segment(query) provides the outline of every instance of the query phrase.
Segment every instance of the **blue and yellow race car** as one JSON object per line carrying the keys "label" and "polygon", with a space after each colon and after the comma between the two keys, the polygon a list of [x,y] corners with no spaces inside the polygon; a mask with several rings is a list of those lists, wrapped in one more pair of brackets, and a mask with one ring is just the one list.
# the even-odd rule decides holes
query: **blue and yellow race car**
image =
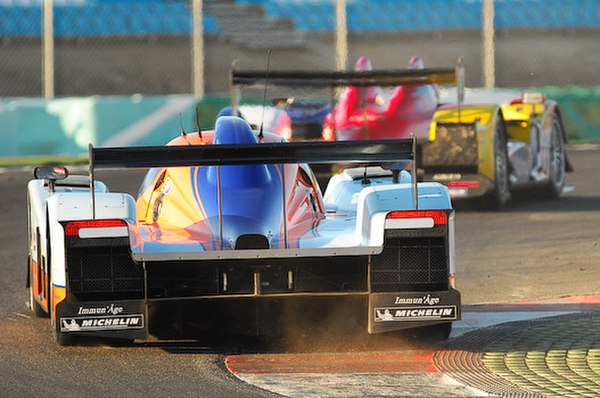
{"label": "blue and yellow race car", "polygon": [[[181,134],[163,147],[90,148],[89,176],[71,176],[64,167],[38,167],[27,189],[29,238],[28,283],[31,308],[36,316],[49,316],[55,338],[62,345],[88,337],[129,340],[148,338],[157,322],[171,323],[177,331],[188,327],[220,333],[267,334],[302,326],[309,321],[337,329],[351,325],[367,333],[383,333],[416,327],[422,334],[448,337],[452,322],[461,318],[460,295],[455,286],[454,213],[446,186],[435,182],[417,183],[415,171],[404,171],[404,163],[414,160],[415,143],[412,139],[347,142],[286,142],[281,136],[253,128],[243,119],[232,115],[217,118],[215,130]],[[95,178],[95,169],[112,168],[149,168],[136,196],[111,191]],[[324,196],[308,163],[346,163],[346,171],[331,178]],[[342,312],[345,323],[334,322]]]}

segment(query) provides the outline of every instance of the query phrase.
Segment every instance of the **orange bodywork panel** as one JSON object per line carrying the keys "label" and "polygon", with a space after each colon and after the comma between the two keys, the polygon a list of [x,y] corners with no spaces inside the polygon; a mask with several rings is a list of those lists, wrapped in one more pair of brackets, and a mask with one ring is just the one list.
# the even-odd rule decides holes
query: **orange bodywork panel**
{"label": "orange bodywork panel", "polygon": [[51,314],[53,321],[55,318],[57,305],[64,300],[65,300],[67,294],[67,290],[66,287],[61,287],[53,285],[51,287],[52,293],[51,291],[52,297],[52,310]]}
{"label": "orange bodywork panel", "polygon": [[31,284],[33,292],[34,299],[38,301],[44,310],[48,311],[48,292],[45,291],[44,287],[47,286],[48,281],[47,276],[42,270],[38,263],[30,259],[31,273]]}

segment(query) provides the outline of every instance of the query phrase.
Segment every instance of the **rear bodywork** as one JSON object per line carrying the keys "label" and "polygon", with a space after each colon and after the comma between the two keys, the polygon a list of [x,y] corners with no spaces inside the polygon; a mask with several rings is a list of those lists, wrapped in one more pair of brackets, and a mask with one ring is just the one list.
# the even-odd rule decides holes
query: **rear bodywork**
{"label": "rear bodywork", "polygon": [[[32,180],[28,187],[30,238],[28,265],[33,302],[50,315],[55,335],[61,343],[72,336],[96,336],[126,339],[147,339],[153,323],[166,317],[171,322],[181,320],[206,330],[251,334],[275,333],[291,325],[278,317],[286,306],[298,308],[299,318],[319,318],[325,302],[329,309],[348,302],[360,328],[372,333],[443,324],[460,319],[460,295],[455,289],[454,214],[446,187],[436,183],[417,183],[408,172],[397,170],[393,162],[413,159],[414,141],[407,140],[336,143],[284,143],[278,135],[253,131],[245,121],[234,116],[219,118],[214,132],[191,133],[177,138],[164,147],[128,148],[91,148],[90,177],[72,176],[62,181]],[[125,193],[112,193],[92,175],[94,169],[110,167],[150,167],[136,199]],[[307,162],[347,162],[351,167],[333,178],[323,196]]]}
{"label": "rear bodywork", "polygon": [[[340,95],[334,110],[326,118],[323,127],[323,139],[328,140],[352,140],[406,138],[413,135],[420,139],[426,139],[433,114],[437,109],[439,101],[437,89],[433,82],[454,82],[454,70],[450,69],[426,70],[421,57],[413,56],[408,63],[408,68],[403,73],[413,74],[416,79],[406,80],[401,84],[395,85],[388,79],[377,80],[381,84],[376,84],[374,79],[370,85],[360,86],[350,85],[344,88]],[[355,65],[355,71],[359,73],[372,73],[376,76],[382,72],[373,70],[370,60],[364,56],[359,58]],[[385,100],[382,87],[394,88],[389,97]]]}
{"label": "rear bodywork", "polygon": [[[519,98],[507,103],[491,104],[443,105],[434,114],[428,141],[421,141],[420,164],[420,179],[447,184],[452,198],[481,197],[492,193],[496,187],[497,172],[495,162],[495,153],[498,125],[504,132],[504,144],[507,160],[509,190],[514,190],[547,184],[551,178],[553,155],[552,138],[553,130],[558,124],[560,138],[564,144],[567,139],[563,128],[558,104],[554,101],[540,96],[529,102]],[[570,172],[572,168],[563,152],[561,161],[563,169]],[[527,98],[528,94],[524,94],[522,98]]]}
{"label": "rear bodywork", "polygon": [[431,125],[429,139],[421,141],[420,163],[421,179],[448,184],[452,197],[482,196],[493,189],[493,183],[495,179],[494,158],[494,136],[496,123],[502,123],[502,119],[499,105],[482,105],[480,106],[464,106],[460,109],[455,106],[442,106],[435,114]]}

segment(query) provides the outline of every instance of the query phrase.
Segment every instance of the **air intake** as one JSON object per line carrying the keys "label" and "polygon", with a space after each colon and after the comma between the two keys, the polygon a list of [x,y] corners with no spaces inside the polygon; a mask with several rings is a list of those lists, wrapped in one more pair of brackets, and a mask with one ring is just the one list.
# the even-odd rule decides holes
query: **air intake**
{"label": "air intake", "polygon": [[266,237],[262,235],[256,234],[246,234],[238,237],[236,241],[235,248],[237,250],[262,249],[269,249],[269,243]]}

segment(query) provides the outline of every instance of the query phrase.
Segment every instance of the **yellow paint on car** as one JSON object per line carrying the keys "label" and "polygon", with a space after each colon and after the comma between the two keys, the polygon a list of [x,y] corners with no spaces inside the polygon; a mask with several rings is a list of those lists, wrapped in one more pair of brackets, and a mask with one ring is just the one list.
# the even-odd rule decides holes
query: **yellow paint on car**
{"label": "yellow paint on car", "polygon": [[461,107],[460,112],[457,107],[442,109],[438,110],[434,116],[434,121],[431,126],[430,131],[430,139],[435,141],[437,126],[438,124],[449,123],[455,124],[457,123],[476,124],[479,163],[478,168],[479,173],[494,182],[495,177],[494,156],[494,139],[495,125],[498,118],[499,106],[495,105],[469,105]]}

